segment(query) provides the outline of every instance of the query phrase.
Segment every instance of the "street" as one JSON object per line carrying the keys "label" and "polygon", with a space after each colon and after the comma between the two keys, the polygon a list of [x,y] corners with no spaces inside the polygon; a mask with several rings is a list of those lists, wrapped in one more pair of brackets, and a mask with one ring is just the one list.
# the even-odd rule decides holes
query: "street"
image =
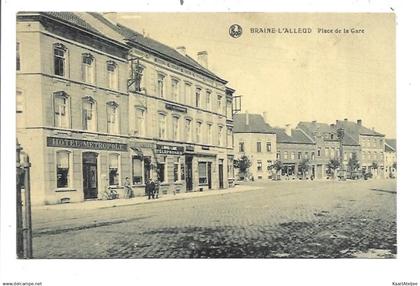
{"label": "street", "polygon": [[152,203],[90,209],[41,208],[33,210],[34,258],[345,258],[356,257],[379,258],[392,258],[396,256],[396,180],[340,181],[304,181],[282,182],[271,181],[246,183],[259,188],[236,193],[217,194],[217,189],[214,195],[171,201],[161,201]]}

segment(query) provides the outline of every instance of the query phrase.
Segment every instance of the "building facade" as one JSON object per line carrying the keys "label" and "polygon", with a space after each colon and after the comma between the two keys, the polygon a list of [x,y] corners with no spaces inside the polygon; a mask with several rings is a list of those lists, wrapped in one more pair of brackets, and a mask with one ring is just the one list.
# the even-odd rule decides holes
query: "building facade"
{"label": "building facade", "polygon": [[[287,180],[304,179],[302,178],[310,179],[315,173],[315,166],[314,162],[315,158],[316,146],[315,142],[301,129],[292,129],[289,124],[286,128],[273,128],[276,134],[277,148],[277,154],[276,158],[281,162],[282,168],[277,174],[277,179]],[[303,170],[301,162],[304,160],[309,160],[309,168],[307,171]]]}
{"label": "building facade", "polygon": [[207,57],[205,52],[200,54],[201,64],[186,55],[182,49],[178,51],[139,34],[123,26],[110,22],[101,15],[92,13],[18,13],[17,20],[17,105],[18,140],[32,161],[31,183],[34,194],[34,203],[53,203],[81,201],[100,198],[102,192],[111,187],[123,194],[123,182],[128,177],[136,196],[144,195],[146,179],[160,179],[162,193],[226,188],[233,179],[233,137],[232,98],[234,90],[226,87],[227,81],[221,79],[204,67]]}
{"label": "building facade", "polygon": [[385,158],[384,157],[385,175],[384,173],[385,178],[396,178],[397,176],[397,152],[396,139],[385,139],[385,150],[384,154]]}
{"label": "building facade", "polygon": [[[242,114],[234,114],[234,120],[235,124],[233,129],[234,133],[235,151],[235,159],[239,159],[245,155],[250,159],[251,163],[248,176],[256,180],[265,179],[272,179],[272,173],[270,168],[276,159],[276,134],[261,115],[257,114],[252,114],[244,113]],[[239,177],[239,179],[243,179],[245,175],[237,170],[236,173]]]}

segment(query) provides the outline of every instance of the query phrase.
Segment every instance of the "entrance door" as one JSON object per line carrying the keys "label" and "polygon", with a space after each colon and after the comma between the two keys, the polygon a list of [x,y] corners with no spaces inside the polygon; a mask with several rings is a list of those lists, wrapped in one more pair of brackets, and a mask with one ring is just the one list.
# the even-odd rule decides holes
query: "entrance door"
{"label": "entrance door", "polygon": [[97,153],[88,152],[87,153],[83,153],[83,183],[84,199],[93,199],[98,197],[98,193],[97,172]]}
{"label": "entrance door", "polygon": [[144,183],[145,183],[150,179],[151,165],[151,158],[149,157],[144,157]]}
{"label": "entrance door", "polygon": [[208,162],[208,188],[211,189],[212,187],[212,171],[211,166],[212,168],[212,163],[210,162]]}
{"label": "entrance door", "polygon": [[193,187],[193,181],[192,164],[192,159],[194,159],[190,156],[187,156],[186,159],[186,175],[186,190],[188,191],[192,191]]}
{"label": "entrance door", "polygon": [[222,189],[224,188],[224,184],[223,171],[223,162],[222,160],[219,164],[219,188]]}

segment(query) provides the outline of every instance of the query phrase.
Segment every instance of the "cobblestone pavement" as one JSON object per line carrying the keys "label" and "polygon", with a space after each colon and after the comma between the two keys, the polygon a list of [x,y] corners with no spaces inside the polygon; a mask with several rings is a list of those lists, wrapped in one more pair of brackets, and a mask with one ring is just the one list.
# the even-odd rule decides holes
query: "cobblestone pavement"
{"label": "cobblestone pavement", "polygon": [[220,257],[255,258],[267,257],[274,258],[331,258],[360,257],[391,258],[396,255],[396,180],[368,180],[370,181],[324,182],[255,182],[251,184],[263,188],[244,192],[223,194],[216,196],[206,196],[174,201],[163,201],[156,203],[85,210],[56,209],[35,210],[33,214],[34,258],[216,258]]}

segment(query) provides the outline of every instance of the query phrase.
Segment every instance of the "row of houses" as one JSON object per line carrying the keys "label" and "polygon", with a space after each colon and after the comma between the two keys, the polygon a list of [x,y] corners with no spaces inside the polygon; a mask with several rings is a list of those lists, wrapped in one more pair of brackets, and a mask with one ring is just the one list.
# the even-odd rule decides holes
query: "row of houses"
{"label": "row of houses", "polygon": [[187,55],[185,47],[172,48],[124,26],[113,22],[99,13],[41,12],[23,12],[17,14],[16,73],[17,81],[17,140],[31,160],[31,181],[34,204],[51,204],[63,202],[73,202],[100,198],[102,192],[112,187],[122,194],[124,182],[129,181],[137,197],[144,194],[146,180],[152,179],[161,181],[161,193],[173,193],[232,187],[233,179],[233,121],[232,100],[235,90],[227,86],[228,82],[209,70],[207,51],[198,52],[196,60]]}
{"label": "row of houses", "polygon": [[[396,177],[396,140],[386,140],[384,135],[372,129],[364,127],[361,120],[354,122],[345,119],[329,124],[315,121],[309,122],[299,122],[294,129],[289,124],[283,128],[272,127],[267,123],[264,115],[243,113],[234,115],[235,124],[234,128],[235,156],[237,160],[245,155],[250,159],[251,163],[248,176],[255,179],[271,179],[275,173],[285,179],[307,178],[318,179],[324,179],[332,177],[333,173],[330,167],[331,160],[339,161],[342,155],[344,168],[348,169],[349,161],[353,158],[358,164],[361,172],[370,173],[374,177]],[[273,172],[272,166],[275,161],[281,162],[281,170]],[[344,132],[341,143],[339,135],[340,128]],[[309,167],[305,167],[301,163],[304,159],[308,163]],[[340,144],[344,146],[340,155]],[[243,177],[245,174],[236,173]]]}

